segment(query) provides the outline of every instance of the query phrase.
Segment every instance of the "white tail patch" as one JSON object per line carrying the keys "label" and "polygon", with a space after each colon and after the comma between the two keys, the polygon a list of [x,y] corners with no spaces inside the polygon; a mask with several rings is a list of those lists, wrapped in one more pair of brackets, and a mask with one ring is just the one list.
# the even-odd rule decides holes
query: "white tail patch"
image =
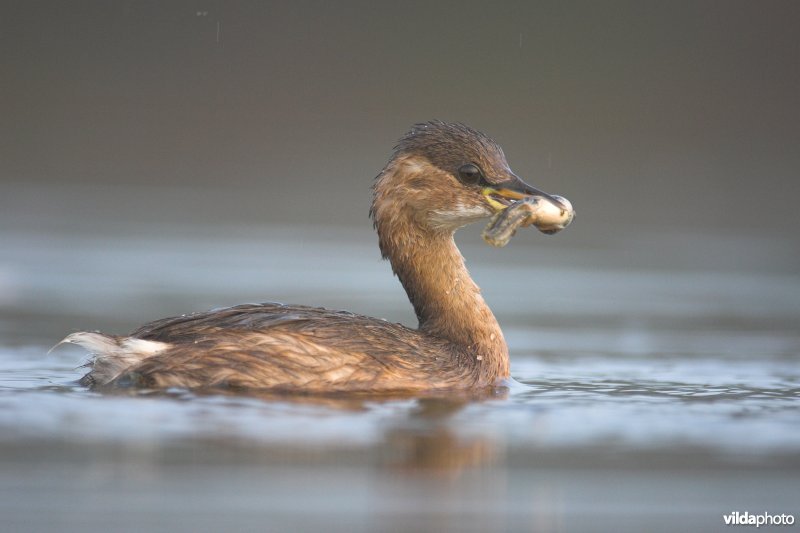
{"label": "white tail patch", "polygon": [[91,382],[97,385],[106,385],[126,370],[147,358],[157,354],[170,347],[170,344],[131,337],[119,337],[107,335],[101,333],[77,332],[68,336],[53,348],[65,343],[75,344],[84,347],[94,355],[91,365],[92,369],[89,375]]}

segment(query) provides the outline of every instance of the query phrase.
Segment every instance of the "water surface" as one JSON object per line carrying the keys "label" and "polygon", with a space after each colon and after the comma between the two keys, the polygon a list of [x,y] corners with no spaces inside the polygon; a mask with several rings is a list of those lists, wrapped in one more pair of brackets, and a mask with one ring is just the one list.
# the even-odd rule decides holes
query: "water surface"
{"label": "water surface", "polygon": [[[253,394],[198,394],[177,389],[161,394],[98,394],[76,385],[86,355],[71,345],[47,352],[65,333],[84,328],[123,333],[148,319],[248,301],[274,300],[344,308],[413,325],[412,313],[386,263],[380,261],[369,228],[175,228],[157,232],[143,225],[127,233],[4,231],[0,259],[0,491],[0,513],[8,530],[279,530],[309,528],[340,531],[393,530],[631,531],[724,530],[722,515],[735,511],[797,514],[800,437],[800,283],[788,264],[759,269],[752,258],[731,262],[738,248],[735,237],[707,236],[719,246],[709,252],[705,240],[629,234],[594,246],[559,246],[534,234],[517,236],[508,249],[492,250],[468,234],[460,240],[469,265],[504,328],[511,351],[514,383],[487,396],[324,398]],[[764,255],[786,243],[760,242]],[[686,252],[697,253],[698,261],[686,261]],[[681,253],[669,254],[677,241]]]}

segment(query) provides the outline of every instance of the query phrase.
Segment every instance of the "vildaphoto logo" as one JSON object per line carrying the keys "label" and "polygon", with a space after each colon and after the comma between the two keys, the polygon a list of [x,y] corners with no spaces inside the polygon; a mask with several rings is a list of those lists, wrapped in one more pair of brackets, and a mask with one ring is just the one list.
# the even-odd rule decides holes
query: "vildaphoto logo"
{"label": "vildaphoto logo", "polygon": [[742,512],[735,511],[722,517],[726,525],[739,525],[754,526],[758,527],[768,525],[775,525],[779,526],[784,525],[792,526],[795,522],[794,515],[788,514],[778,514],[772,515],[766,512],[759,514],[752,514],[746,511]]}

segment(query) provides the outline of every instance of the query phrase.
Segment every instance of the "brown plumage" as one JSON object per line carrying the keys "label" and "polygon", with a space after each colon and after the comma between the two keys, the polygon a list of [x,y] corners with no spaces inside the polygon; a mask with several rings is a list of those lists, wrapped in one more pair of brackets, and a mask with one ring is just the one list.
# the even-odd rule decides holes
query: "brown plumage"
{"label": "brown plumage", "polygon": [[83,345],[95,354],[83,383],[91,386],[182,387],[191,388],[220,387],[315,392],[361,391],[372,392],[463,389],[491,386],[509,376],[508,350],[499,326],[466,269],[452,237],[456,229],[468,223],[493,216],[512,200],[537,195],[560,207],[560,201],[525,184],[511,172],[500,147],[488,137],[464,125],[435,121],[416,125],[399,141],[388,164],[375,180],[371,216],[379,237],[380,250],[405,288],[419,321],[418,329],[341,311],[269,303],[246,305],[150,322],[126,337],[81,332],[70,335],[64,341]]}

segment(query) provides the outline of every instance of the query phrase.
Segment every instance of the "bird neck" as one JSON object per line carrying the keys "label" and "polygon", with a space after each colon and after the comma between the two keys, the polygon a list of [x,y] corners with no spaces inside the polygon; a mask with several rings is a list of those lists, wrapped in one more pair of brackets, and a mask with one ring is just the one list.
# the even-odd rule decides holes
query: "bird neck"
{"label": "bird neck", "polygon": [[458,346],[468,357],[468,363],[477,368],[480,384],[490,385],[498,380],[509,376],[508,349],[498,322],[481,295],[480,289],[472,279],[465,265],[464,260],[453,239],[453,232],[420,227],[411,217],[403,217],[397,212],[389,224],[382,224],[382,220],[375,218],[382,252],[389,260],[412,304],[419,322],[419,331],[444,339]]}

